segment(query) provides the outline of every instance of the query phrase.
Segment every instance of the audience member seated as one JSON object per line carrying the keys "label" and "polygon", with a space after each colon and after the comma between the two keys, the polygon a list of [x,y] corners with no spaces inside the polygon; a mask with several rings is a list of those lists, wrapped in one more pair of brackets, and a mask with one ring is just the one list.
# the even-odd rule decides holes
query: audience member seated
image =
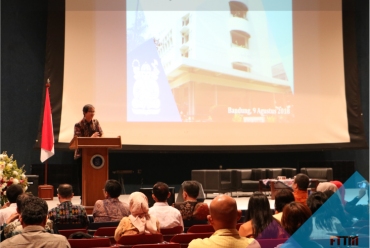
{"label": "audience member seated", "polygon": [[367,203],[367,204],[357,204],[360,200],[366,193],[366,192],[367,190],[368,195],[368,200],[369,198],[369,188],[365,189],[367,188],[361,188],[360,190],[359,188],[359,194],[351,201],[347,202],[346,206],[345,207],[345,211],[352,215],[360,220],[369,220],[369,199]]}
{"label": "audience member seated", "polygon": [[[240,236],[244,237],[248,237],[266,239],[276,239],[280,237],[283,233],[279,228],[280,222],[273,218],[270,208],[269,202],[266,196],[259,192],[255,192],[249,199],[247,215],[247,222],[240,226],[239,232]],[[267,232],[263,232],[266,228]]]}
{"label": "audience member seated", "polygon": [[11,215],[17,212],[16,207],[16,200],[19,195],[23,194],[23,189],[21,185],[17,184],[13,184],[9,186],[6,191],[6,195],[8,199],[8,203],[4,204],[5,205],[1,208],[0,215],[0,226],[2,226],[8,219]]}
{"label": "audience member seated", "polygon": [[312,193],[311,193],[307,200],[307,205],[310,209],[312,214],[313,214],[327,201],[327,197],[323,192],[319,192],[317,191]]}
{"label": "audience member seated", "polygon": [[209,209],[207,204],[203,203],[197,202],[197,198],[199,194],[199,187],[197,183],[193,181],[188,181],[183,183],[183,198],[185,202],[178,203],[174,203],[172,206],[179,210],[182,216],[183,220],[204,220],[206,219],[208,214],[209,214]]}
{"label": "audience member seated", "polygon": [[[16,203],[17,205],[17,212],[11,215],[8,219],[4,226],[2,234],[2,241],[8,238],[10,238],[14,236],[23,232],[23,228],[19,219],[24,208],[24,200],[29,197],[33,197],[33,196],[26,193],[23,193],[17,197]],[[45,226],[45,231],[53,234],[53,223],[52,221],[48,219]]]}
{"label": "audience member seated", "polygon": [[307,189],[309,185],[309,178],[307,175],[300,173],[301,174],[297,174],[294,180],[292,187],[294,191],[293,194],[295,198],[295,201],[300,202],[306,205],[307,205],[306,201],[308,197],[308,194]]}
{"label": "audience member seated", "polygon": [[283,213],[283,209],[285,205],[291,202],[294,202],[295,200],[293,193],[289,190],[285,189],[283,189],[279,191],[278,192],[275,196],[275,215],[272,216],[280,222],[281,222],[282,215]]}
{"label": "audience member seated", "polygon": [[86,211],[82,206],[78,205],[72,205],[71,200],[73,196],[73,189],[71,185],[67,184],[60,184],[57,190],[58,192],[57,196],[60,203],[57,207],[50,209],[48,215],[49,215],[49,219],[53,221],[54,225],[61,224],[81,224],[87,226],[89,223]]}
{"label": "audience member seated", "polygon": [[326,196],[327,200],[328,199],[334,194],[334,192],[330,190],[327,190],[323,192]]}
{"label": "audience member seated", "polygon": [[[331,205],[332,201],[328,201],[325,194],[321,192],[315,192],[315,194],[311,194],[309,198],[314,195],[313,203],[316,201],[316,204],[311,204],[310,200],[307,201],[309,205],[315,206],[311,208],[315,211],[314,212],[312,218],[312,232],[310,238],[313,239],[330,239],[331,236],[347,236],[347,233],[344,228],[340,220],[336,215],[338,214],[337,207],[332,204]],[[321,194],[319,198],[319,194]]]}
{"label": "audience member seated", "polygon": [[325,190],[324,193],[328,199],[325,204],[326,204],[325,207],[327,207],[332,211],[334,216],[340,221],[343,227],[351,227],[352,225],[351,216],[347,213],[344,211],[344,207],[339,197],[339,192],[334,193],[334,192],[330,190]]}
{"label": "audience member seated", "polygon": [[322,192],[327,191],[325,190],[330,190],[334,192],[336,192],[338,189],[336,185],[330,182],[323,182],[319,183],[319,184],[317,188],[317,191]]}
{"label": "audience member seated", "polygon": [[135,192],[130,195],[129,200],[129,206],[131,214],[128,217],[124,217],[120,222],[115,232],[114,238],[117,242],[121,237],[121,236],[128,235],[140,234],[149,233],[155,234],[160,233],[160,229],[159,222],[155,217],[149,214],[148,199],[143,193],[139,192]]}
{"label": "audience member seated", "polygon": [[162,182],[159,182],[153,186],[153,193],[152,197],[156,203],[149,209],[149,213],[151,216],[155,216],[158,220],[160,224],[160,228],[163,229],[175,227],[180,225],[184,228],[183,220],[181,214],[177,209],[172,207],[168,205],[167,200],[171,195],[168,185]]}
{"label": "audience member seated", "polygon": [[190,242],[188,247],[191,248],[208,248],[206,247],[215,248],[220,247],[247,248],[245,247],[253,248],[261,247],[255,239],[242,237],[238,233],[236,226],[237,222],[241,216],[241,211],[237,211],[237,205],[235,199],[225,195],[221,195],[212,200],[210,207],[210,215],[207,216],[208,221],[214,228],[215,232],[210,238],[200,239],[196,239]]}
{"label": "audience member seated", "polygon": [[[307,248],[322,248],[322,246],[313,241],[309,239],[312,229],[312,225],[308,222],[304,225],[307,220],[312,216],[310,209],[305,205],[299,202],[291,202],[284,207],[283,212],[282,222],[281,223],[286,232],[291,236],[299,229],[299,233],[296,234],[295,239],[290,239],[284,244],[284,248],[294,248],[298,247]],[[299,242],[299,246],[295,243],[293,242]],[[281,248],[281,245],[277,246]],[[300,226],[305,225],[302,227]]]}
{"label": "audience member seated", "polygon": [[68,238],[69,239],[91,239],[94,237],[90,235],[90,234],[82,232],[74,232],[76,233],[72,233]]}
{"label": "audience member seated", "polygon": [[71,248],[67,240],[64,236],[60,235],[52,234],[45,232],[45,226],[47,221],[48,213],[48,206],[45,200],[41,199],[37,197],[32,196],[25,198],[21,206],[24,206],[20,217],[20,221],[23,227],[23,232],[13,237],[8,239],[1,243],[1,247],[13,248],[18,247],[29,248],[33,247],[54,248]]}
{"label": "audience member seated", "polygon": [[94,222],[111,222],[120,221],[124,217],[126,217],[130,215],[129,207],[127,203],[122,203],[124,202],[119,201],[118,197],[120,196],[122,189],[121,184],[116,180],[108,180],[105,185],[104,194],[106,199],[102,200],[97,200],[93,210],[93,214]]}
{"label": "audience member seated", "polygon": [[345,206],[347,202],[347,200],[346,202],[344,198],[345,196],[345,188],[341,182],[339,181],[329,181],[332,183],[337,186],[339,193],[340,191],[342,205],[345,207]]}

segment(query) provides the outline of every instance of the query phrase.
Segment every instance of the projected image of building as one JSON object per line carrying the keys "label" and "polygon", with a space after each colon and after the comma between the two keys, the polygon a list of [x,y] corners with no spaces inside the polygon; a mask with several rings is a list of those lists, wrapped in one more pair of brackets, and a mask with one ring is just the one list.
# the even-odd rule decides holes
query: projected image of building
{"label": "projected image of building", "polygon": [[283,64],[271,46],[271,40],[268,28],[268,20],[264,11],[251,11],[248,5],[255,4],[254,9],[261,1],[225,1],[227,11],[191,11],[179,17],[176,22],[169,22],[167,27],[163,27],[162,31],[154,35],[154,40],[165,72],[180,112],[184,121],[253,121],[262,122],[279,120],[278,114],[273,118],[267,119],[265,114],[252,113],[253,118],[243,113],[230,113],[229,109],[277,109],[275,107],[290,108],[290,99],[292,95],[291,85],[286,75]]}

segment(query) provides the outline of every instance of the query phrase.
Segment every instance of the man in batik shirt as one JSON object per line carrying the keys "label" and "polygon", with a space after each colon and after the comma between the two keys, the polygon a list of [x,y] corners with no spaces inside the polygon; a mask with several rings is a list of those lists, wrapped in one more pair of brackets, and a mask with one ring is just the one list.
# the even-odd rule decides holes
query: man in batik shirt
{"label": "man in batik shirt", "polygon": [[67,184],[63,184],[58,186],[58,197],[60,204],[56,207],[51,209],[48,213],[49,219],[53,221],[54,224],[81,224],[86,227],[89,223],[87,214],[85,208],[79,205],[72,205],[71,200],[73,196],[73,190],[71,185]]}
{"label": "man in batik shirt", "polygon": [[105,185],[105,187],[103,190],[106,200],[100,200],[96,201],[93,211],[94,222],[119,222],[124,217],[131,215],[128,204],[122,202],[117,198],[121,195],[122,188],[120,184],[117,180],[108,180]]}
{"label": "man in batik shirt", "polygon": [[201,202],[197,202],[197,198],[199,194],[199,187],[196,181],[188,181],[183,183],[183,198],[185,202],[174,203],[172,206],[178,209],[180,212],[182,216],[183,220],[205,220],[209,214],[209,208],[207,204]]}
{"label": "man in batik shirt", "polygon": [[[88,104],[83,107],[83,111],[84,117],[81,121],[75,124],[74,131],[74,135],[78,137],[103,137],[103,132],[99,123],[98,120],[94,119],[93,118],[95,114],[95,109],[92,104]],[[75,152],[74,159],[77,159],[81,157],[81,149],[76,149]]]}

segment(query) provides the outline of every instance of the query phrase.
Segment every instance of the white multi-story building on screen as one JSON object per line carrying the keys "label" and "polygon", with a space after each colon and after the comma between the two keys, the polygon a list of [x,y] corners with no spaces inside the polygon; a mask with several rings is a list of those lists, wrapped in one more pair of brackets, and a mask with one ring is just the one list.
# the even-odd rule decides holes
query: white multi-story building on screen
{"label": "white multi-story building on screen", "polygon": [[211,109],[220,106],[236,107],[246,108],[256,104],[261,107],[270,107],[276,105],[277,99],[282,99],[280,105],[284,105],[284,97],[276,97],[276,94],[286,94],[291,95],[292,90],[287,77],[282,79],[273,74],[278,63],[280,73],[284,73],[284,67],[271,44],[271,40],[266,13],[262,11],[250,11],[263,8],[261,0],[248,1],[244,0],[239,1],[224,1],[226,11],[211,11],[203,10],[201,5],[197,11],[190,11],[180,16],[176,22],[170,23],[159,33],[155,35],[155,40],[161,61],[177,103],[182,112],[197,119],[203,119]]}

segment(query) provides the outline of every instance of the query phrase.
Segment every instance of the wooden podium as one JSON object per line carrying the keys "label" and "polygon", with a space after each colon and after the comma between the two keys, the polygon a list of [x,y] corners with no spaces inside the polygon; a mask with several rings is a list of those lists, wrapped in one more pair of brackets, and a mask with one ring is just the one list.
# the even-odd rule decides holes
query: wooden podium
{"label": "wooden podium", "polygon": [[113,138],[103,138],[79,137],[75,136],[69,144],[69,149],[82,149],[82,204],[85,208],[88,214],[92,214],[93,208],[98,199],[104,200],[104,195],[102,191],[106,182],[109,178],[109,164],[108,149],[122,149],[121,137]]}

